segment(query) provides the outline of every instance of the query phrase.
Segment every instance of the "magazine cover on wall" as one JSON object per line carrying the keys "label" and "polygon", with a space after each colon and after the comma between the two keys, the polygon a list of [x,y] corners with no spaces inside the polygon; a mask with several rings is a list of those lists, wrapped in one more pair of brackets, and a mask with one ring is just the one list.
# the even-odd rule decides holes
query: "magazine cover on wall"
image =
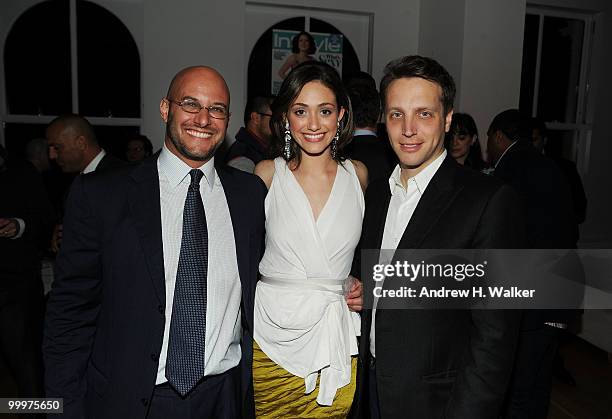
{"label": "magazine cover on wall", "polygon": [[281,84],[284,78],[291,70],[295,66],[305,61],[314,60],[325,62],[335,68],[342,75],[343,47],[343,36],[339,34],[321,33],[313,32],[309,33],[290,30],[284,30],[274,29],[272,39],[271,76],[271,90],[274,95],[278,93]]}

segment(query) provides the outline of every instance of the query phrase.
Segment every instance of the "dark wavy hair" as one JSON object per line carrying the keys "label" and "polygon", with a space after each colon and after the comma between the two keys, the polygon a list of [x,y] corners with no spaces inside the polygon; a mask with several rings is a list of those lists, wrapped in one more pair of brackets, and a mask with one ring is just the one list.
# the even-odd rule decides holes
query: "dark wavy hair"
{"label": "dark wavy hair", "polygon": [[386,92],[392,81],[402,78],[410,78],[415,77],[427,80],[440,86],[442,93],[441,99],[445,115],[453,109],[453,107],[456,91],[455,83],[452,77],[444,67],[432,58],[415,55],[401,57],[390,62],[385,66],[384,75],[380,84],[380,92],[383,109],[386,105]]}
{"label": "dark wavy hair", "polygon": [[479,140],[477,126],[472,116],[466,113],[453,113],[450,128],[445,137],[445,148],[450,151],[454,135],[467,135],[478,138],[470,147],[464,164],[466,167],[470,167],[476,170],[480,170],[484,168],[485,164],[482,158],[482,154]]}
{"label": "dark wavy hair", "polygon": [[295,67],[284,80],[276,97],[271,106],[272,116],[270,122],[271,130],[273,134],[272,145],[272,156],[282,156],[286,161],[296,158],[296,168],[300,164],[302,151],[295,141],[291,141],[290,156],[287,160],[284,155],[284,143],[286,114],[306,84],[313,81],[318,81],[328,88],[334,93],[338,110],[345,108],[344,116],[340,121],[340,131],[335,160],[342,163],[346,158],[342,149],[351,141],[354,129],[354,125],[350,100],[339,75],[335,69],[326,63],[315,61],[308,61]]}
{"label": "dark wavy hair", "polygon": [[299,53],[299,39],[301,35],[306,35],[308,39],[309,43],[309,48],[307,52],[310,55],[315,53],[316,51],[316,45],[313,36],[309,33],[305,31],[303,31],[298,34],[292,38],[292,52],[295,53]]}

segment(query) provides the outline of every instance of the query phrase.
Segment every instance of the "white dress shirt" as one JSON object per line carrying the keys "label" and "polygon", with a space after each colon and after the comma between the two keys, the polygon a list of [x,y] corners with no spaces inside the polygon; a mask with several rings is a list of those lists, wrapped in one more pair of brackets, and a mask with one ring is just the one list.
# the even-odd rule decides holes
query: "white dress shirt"
{"label": "white dress shirt", "polygon": [[101,148],[101,151],[94,158],[85,168],[82,172],[82,174],[86,174],[95,171],[100,162],[106,154],[105,150]]}
{"label": "white dress shirt", "polygon": [[[241,285],[239,277],[234,236],[229,209],[223,188],[214,168],[214,158],[199,168],[205,174],[200,183],[200,191],[206,215],[208,235],[208,258],[206,319],[205,342],[205,375],[213,375],[222,373],[238,365],[241,357],[240,341],[241,335]],[[189,175],[191,168],[164,146],[158,159],[164,267],[166,306],[165,314],[166,318],[157,374],[156,385],[166,382],[165,372],[174,293],[182,236],[184,205],[191,179]]]}
{"label": "white dress shirt", "polygon": [[[406,189],[401,182],[401,170],[398,164],[389,178],[389,185],[391,193],[391,197],[387,213],[381,246],[381,249],[386,251],[381,252],[379,264],[389,264],[393,257],[394,252],[388,250],[396,250],[399,243],[418,204],[428,185],[444,160],[447,154],[445,149],[442,154],[433,161],[414,177],[408,179]],[[373,306],[372,321],[370,333],[370,352],[375,358],[375,330],[376,308],[379,299],[375,297]]]}

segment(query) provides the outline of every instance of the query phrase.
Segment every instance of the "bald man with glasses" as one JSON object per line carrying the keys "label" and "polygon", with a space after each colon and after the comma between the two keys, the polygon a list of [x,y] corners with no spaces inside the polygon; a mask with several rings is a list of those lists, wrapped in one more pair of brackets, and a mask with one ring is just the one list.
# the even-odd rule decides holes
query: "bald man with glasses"
{"label": "bald man with glasses", "polygon": [[75,182],[69,200],[64,227],[64,242],[57,259],[56,282],[49,301],[44,347],[47,397],[64,397],[64,417],[83,417],[177,418],[198,417],[232,418],[253,416],[251,367],[253,303],[264,228],[263,204],[266,188],[258,178],[231,168],[216,170],[214,166],[214,154],[226,134],[230,113],[229,91],[223,77],[211,67],[188,67],[176,75],[160,105],[161,116],[166,125],[164,145],[160,153],[145,160],[142,164],[110,173],[81,176]]}

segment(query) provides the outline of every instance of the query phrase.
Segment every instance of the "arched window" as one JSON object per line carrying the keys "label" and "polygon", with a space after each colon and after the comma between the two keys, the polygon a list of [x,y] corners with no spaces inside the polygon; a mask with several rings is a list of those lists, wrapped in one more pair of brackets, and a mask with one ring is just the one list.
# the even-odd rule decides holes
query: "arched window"
{"label": "arched window", "polygon": [[137,46],[128,29],[114,14],[94,2],[83,0],[47,0],[33,6],[21,14],[14,22],[6,38],[3,57],[6,92],[4,136],[7,149],[14,154],[20,155],[25,144],[31,138],[44,136],[45,126],[56,116],[71,112],[86,116],[94,126],[100,143],[107,151],[122,156],[125,136],[139,132],[141,123],[140,60]]}

